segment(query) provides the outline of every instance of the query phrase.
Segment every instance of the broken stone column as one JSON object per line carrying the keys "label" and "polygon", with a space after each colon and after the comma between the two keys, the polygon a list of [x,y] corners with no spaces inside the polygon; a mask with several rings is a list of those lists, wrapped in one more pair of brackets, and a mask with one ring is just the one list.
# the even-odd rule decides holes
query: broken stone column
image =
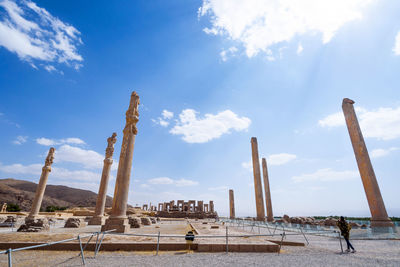
{"label": "broken stone column", "polygon": [[230,219],[234,219],[235,218],[235,214],[234,197],[234,193],[232,189],[230,189],[229,192],[229,196],[230,212]]}
{"label": "broken stone column", "polygon": [[203,206],[203,201],[197,201],[197,205],[198,209],[196,209],[200,212],[203,212],[204,211]]}
{"label": "broken stone column", "polygon": [[212,213],[214,213],[214,204],[212,200],[210,200],[209,203],[209,211]]}
{"label": "broken stone column", "polygon": [[262,158],[263,177],[264,183],[265,199],[266,203],[267,219],[268,222],[272,222],[274,220],[273,215],[272,206],[270,189],[269,182],[268,172],[267,167],[267,163],[265,158]]}
{"label": "broken stone column", "polygon": [[27,218],[32,219],[36,219],[39,214],[40,209],[42,202],[46,186],[49,174],[51,171],[51,166],[53,162],[54,158],[54,156],[55,148],[51,147],[46,158],[44,167],[42,168],[42,172],[36,191],[31,210]]}
{"label": "broken stone column", "polygon": [[262,188],[261,176],[260,172],[259,157],[257,139],[254,137],[251,138],[252,155],[253,169],[254,181],[255,193],[256,207],[257,215],[256,219],[259,221],[265,221],[265,214],[263,197]]}
{"label": "broken stone column", "polygon": [[123,137],[116,180],[111,215],[106,221],[105,225],[102,226],[102,231],[116,229],[117,232],[123,233],[127,232],[130,228],[129,222],[126,214],[130,179],[135,138],[137,133],[137,129],[136,125],[139,119],[139,114],[138,110],[139,102],[139,97],[135,91],[131,95],[130,104],[126,114],[126,124],[123,133]]}
{"label": "broken stone column", "polygon": [[357,118],[353,105],[355,103],[352,99],[345,98],[342,103],[342,107],[353,148],[364,188],[368,202],[371,214],[371,227],[393,227],[394,225],[392,221],[388,217],[384,203],[370,159]]}
{"label": "broken stone column", "polygon": [[113,132],[112,136],[107,139],[108,144],[106,150],[104,162],[99,190],[97,198],[95,212],[93,218],[87,223],[90,225],[103,225],[105,222],[105,218],[104,214],[107,192],[109,177],[110,172],[113,161],[112,157],[114,150],[114,145],[117,140],[116,138],[117,134]]}

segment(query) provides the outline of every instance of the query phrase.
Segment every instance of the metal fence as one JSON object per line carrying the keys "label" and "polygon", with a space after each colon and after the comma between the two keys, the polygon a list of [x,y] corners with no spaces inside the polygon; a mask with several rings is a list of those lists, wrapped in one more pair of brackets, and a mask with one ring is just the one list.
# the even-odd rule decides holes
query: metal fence
{"label": "metal fence", "polygon": [[[56,241],[43,244],[36,245],[18,248],[12,249],[10,248],[6,250],[2,251],[0,251],[0,254],[6,254],[8,257],[8,267],[12,267],[12,257],[13,253],[19,251],[39,248],[72,241],[76,241],[76,239],[79,243],[80,248],[80,252],[78,256],[80,256],[82,260],[82,264],[85,265],[85,262],[84,251],[87,246],[94,236],[96,236],[95,253],[95,257],[100,249],[101,244],[104,238],[105,234],[111,233],[115,231],[116,230],[108,230],[110,231],[98,232],[94,232],[90,234],[84,235],[77,235],[79,236],[73,238]],[[82,240],[88,238],[88,240],[85,245],[83,245]]]}
{"label": "metal fence", "polygon": [[[283,229],[286,231],[290,231],[301,232],[313,235],[332,237],[337,237],[338,229],[336,226],[330,226],[326,227],[318,225],[303,224],[285,223],[275,223],[258,221],[254,221],[243,219],[235,218],[237,219],[220,218],[220,220],[229,223],[233,222],[244,227],[255,227],[253,228],[262,227],[270,229]],[[353,228],[351,232],[352,239],[377,239],[375,240],[384,239],[400,239],[400,227],[385,227],[371,228],[369,227],[365,229],[357,228]]]}

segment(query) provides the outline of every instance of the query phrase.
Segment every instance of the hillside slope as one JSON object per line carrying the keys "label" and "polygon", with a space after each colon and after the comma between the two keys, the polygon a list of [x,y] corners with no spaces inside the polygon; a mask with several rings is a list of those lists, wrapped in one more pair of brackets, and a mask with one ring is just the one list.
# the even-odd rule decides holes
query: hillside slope
{"label": "hillside slope", "polygon": [[[48,206],[53,206],[76,207],[80,206],[87,207],[94,207],[96,204],[97,194],[88,190],[78,189],[60,185],[47,185],[46,188],[42,204],[42,208],[44,209]],[[22,210],[26,211],[30,210],[35,193],[37,184],[32,182],[14,179],[8,178],[10,179],[0,179],[0,206],[3,202],[18,204]],[[107,195],[106,203],[106,207],[111,207],[112,203],[112,198]]]}

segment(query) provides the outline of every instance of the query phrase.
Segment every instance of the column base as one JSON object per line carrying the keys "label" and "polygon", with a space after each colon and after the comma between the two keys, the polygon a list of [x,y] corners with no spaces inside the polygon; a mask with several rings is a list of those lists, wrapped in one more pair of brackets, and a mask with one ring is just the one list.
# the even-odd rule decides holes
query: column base
{"label": "column base", "polygon": [[257,216],[256,221],[261,221],[265,222],[265,218],[261,217],[262,218],[259,218]]}
{"label": "column base", "polygon": [[108,218],[105,222],[105,224],[101,226],[101,231],[116,230],[116,232],[121,233],[126,233],[130,230],[130,226],[128,218]]}
{"label": "column base", "polygon": [[384,220],[378,219],[371,219],[371,228],[378,227],[394,227],[394,223],[388,218],[386,219],[382,219]]}
{"label": "column base", "polygon": [[104,216],[94,216],[89,220],[88,225],[104,225],[106,220],[106,217]]}

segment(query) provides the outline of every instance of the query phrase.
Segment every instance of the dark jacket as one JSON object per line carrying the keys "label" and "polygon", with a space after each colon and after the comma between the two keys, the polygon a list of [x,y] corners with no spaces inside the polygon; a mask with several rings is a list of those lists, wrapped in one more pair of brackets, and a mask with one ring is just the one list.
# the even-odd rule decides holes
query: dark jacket
{"label": "dark jacket", "polygon": [[351,225],[345,221],[338,220],[337,225],[341,232],[341,234],[344,238],[349,239],[350,232],[351,228]]}

